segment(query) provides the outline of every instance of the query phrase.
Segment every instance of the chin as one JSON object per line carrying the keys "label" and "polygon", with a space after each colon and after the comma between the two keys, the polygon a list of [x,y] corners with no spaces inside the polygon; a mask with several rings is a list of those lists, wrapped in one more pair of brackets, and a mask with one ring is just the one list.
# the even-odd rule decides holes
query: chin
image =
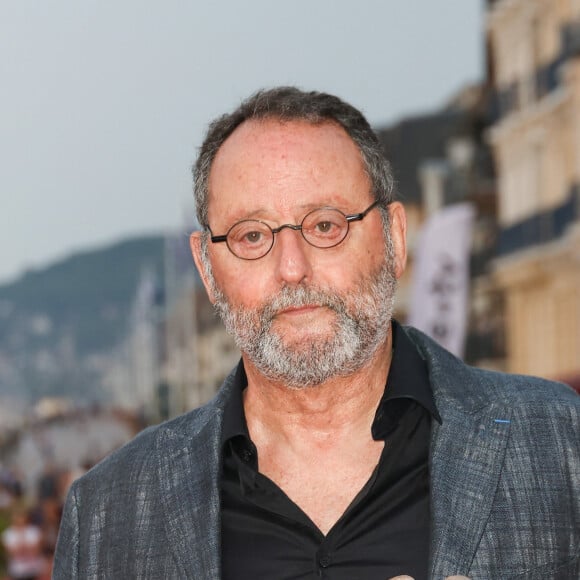
{"label": "chin", "polygon": [[305,328],[282,331],[283,332],[276,332],[277,337],[281,345],[285,348],[297,354],[303,352],[310,352],[313,348],[322,348],[331,343],[333,334],[328,327],[321,329]]}

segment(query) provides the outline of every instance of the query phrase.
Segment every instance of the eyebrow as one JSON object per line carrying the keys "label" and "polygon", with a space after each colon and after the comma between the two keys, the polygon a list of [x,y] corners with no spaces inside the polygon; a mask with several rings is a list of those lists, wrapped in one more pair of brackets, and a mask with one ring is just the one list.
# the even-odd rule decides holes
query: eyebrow
{"label": "eyebrow", "polygon": [[[248,213],[243,214],[231,219],[231,223],[230,227],[241,221],[250,220],[255,220],[269,222],[276,222],[276,219],[265,215],[271,211],[271,209],[261,208]],[[303,212],[302,218],[309,212],[317,209],[328,208],[338,209],[347,215],[348,211],[341,209],[341,205],[329,203],[324,204],[316,203],[306,203],[295,207]]]}

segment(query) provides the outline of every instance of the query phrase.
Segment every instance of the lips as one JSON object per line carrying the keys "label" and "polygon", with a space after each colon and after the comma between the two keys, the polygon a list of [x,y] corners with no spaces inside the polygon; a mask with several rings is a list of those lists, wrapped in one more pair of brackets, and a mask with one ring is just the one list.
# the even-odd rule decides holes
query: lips
{"label": "lips", "polygon": [[321,305],[306,305],[302,306],[296,306],[290,307],[282,310],[277,314],[289,314],[291,315],[296,314],[300,314],[312,312],[322,307]]}
{"label": "lips", "polygon": [[328,309],[336,312],[341,308],[340,299],[339,297],[328,292],[316,289],[303,287],[293,288],[289,287],[285,287],[275,296],[265,303],[261,313],[265,319],[271,321],[280,316],[296,317],[324,309]]}

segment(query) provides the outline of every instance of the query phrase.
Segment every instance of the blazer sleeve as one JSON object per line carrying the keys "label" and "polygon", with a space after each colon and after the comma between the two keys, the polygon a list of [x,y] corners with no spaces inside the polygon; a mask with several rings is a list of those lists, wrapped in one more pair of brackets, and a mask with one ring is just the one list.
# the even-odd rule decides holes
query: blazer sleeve
{"label": "blazer sleeve", "polygon": [[52,576],[52,580],[78,580],[79,528],[78,506],[76,492],[76,486],[73,484],[68,494],[65,504],[62,517],[55,553]]}

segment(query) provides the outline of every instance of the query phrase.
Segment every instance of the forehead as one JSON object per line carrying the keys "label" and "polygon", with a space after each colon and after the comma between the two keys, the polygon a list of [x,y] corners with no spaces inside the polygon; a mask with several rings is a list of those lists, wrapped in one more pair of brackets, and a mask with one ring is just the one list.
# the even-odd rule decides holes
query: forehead
{"label": "forehead", "polygon": [[293,208],[335,204],[345,205],[356,193],[368,199],[369,184],[361,154],[357,146],[342,127],[332,122],[314,124],[303,121],[283,121],[268,119],[247,121],[238,127],[224,143],[216,155],[209,176],[209,208],[210,216],[230,214],[234,217],[243,217],[248,210],[280,212]]}

